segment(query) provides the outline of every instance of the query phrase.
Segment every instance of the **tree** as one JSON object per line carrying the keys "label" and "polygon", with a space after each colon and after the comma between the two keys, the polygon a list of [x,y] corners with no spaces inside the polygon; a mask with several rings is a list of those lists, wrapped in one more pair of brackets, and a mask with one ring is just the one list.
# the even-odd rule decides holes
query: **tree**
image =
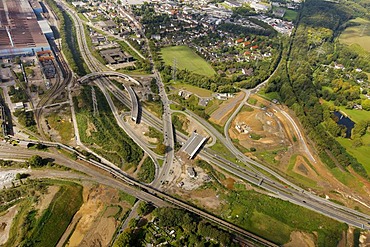
{"label": "tree", "polygon": [[149,213],[152,208],[152,207],[149,203],[142,201],[139,204],[138,208],[137,210],[139,215],[145,215]]}
{"label": "tree", "polygon": [[362,101],[362,106],[364,110],[369,111],[370,111],[370,100],[368,99]]}
{"label": "tree", "polygon": [[43,166],[43,161],[42,157],[38,155],[36,155],[32,156],[32,157],[28,159],[28,164],[32,167],[39,167]]}

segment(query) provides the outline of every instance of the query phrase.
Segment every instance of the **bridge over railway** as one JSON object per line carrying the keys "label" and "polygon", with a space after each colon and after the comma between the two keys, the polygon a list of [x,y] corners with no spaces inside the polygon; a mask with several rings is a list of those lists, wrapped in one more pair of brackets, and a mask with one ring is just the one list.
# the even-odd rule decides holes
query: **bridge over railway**
{"label": "bridge over railway", "polygon": [[84,83],[86,80],[90,80],[96,78],[103,77],[107,77],[112,76],[119,77],[131,82],[135,83],[135,84],[140,86],[141,85],[140,82],[129,76],[128,75],[113,71],[103,71],[101,72],[94,72],[86,75],[78,79],[79,84],[80,83]]}
{"label": "bridge over railway", "polygon": [[[117,72],[111,71],[106,71],[102,72],[94,72],[86,75],[78,79],[78,82],[82,84],[90,80],[101,77],[108,77],[113,76],[122,78],[127,81],[135,83],[135,84],[141,86],[140,82],[129,76],[128,75]],[[131,119],[136,123],[140,122],[139,121],[139,112],[140,108],[138,100],[136,95],[132,87],[130,86],[124,86],[127,91],[130,97],[132,103],[131,110]]]}

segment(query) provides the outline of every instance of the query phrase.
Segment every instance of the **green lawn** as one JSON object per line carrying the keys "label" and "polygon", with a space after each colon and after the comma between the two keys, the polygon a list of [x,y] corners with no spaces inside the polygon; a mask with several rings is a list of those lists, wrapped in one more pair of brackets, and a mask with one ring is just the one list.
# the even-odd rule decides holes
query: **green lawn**
{"label": "green lawn", "polygon": [[332,106],[344,113],[353,121],[357,123],[363,120],[365,120],[370,119],[370,111],[361,110],[351,109],[346,109],[346,107],[344,106],[334,106],[334,102],[332,101],[324,101],[324,103],[330,106]]}
{"label": "green lawn", "polygon": [[190,48],[186,46],[171,46],[173,47],[168,47],[161,49],[161,54],[165,64],[172,66],[175,58],[176,58],[177,62],[177,68],[182,69],[186,69],[192,72],[203,75],[207,76],[211,76],[215,74],[214,69],[202,58],[198,55]]}
{"label": "green lawn", "polygon": [[297,17],[298,13],[296,11],[288,9],[286,9],[286,14],[285,12],[284,19],[285,19],[289,21],[295,21]]}
{"label": "green lawn", "polygon": [[174,84],[172,85],[177,89],[181,89],[186,90],[195,94],[200,97],[210,97],[212,96],[212,92],[209,90],[201,88],[191,85],[179,83]]}
{"label": "green lawn", "polygon": [[350,154],[354,157],[362,164],[369,175],[370,175],[370,155],[369,157],[370,149],[370,134],[368,131],[366,135],[362,137],[363,145],[359,147],[354,147],[353,145],[353,141],[349,139],[343,138],[340,137],[335,139],[348,151],[349,155]]}
{"label": "green lawn", "polygon": [[339,40],[340,42],[348,45],[357,44],[361,46],[364,50],[370,52],[370,21],[361,18],[357,18],[351,21],[351,22],[360,24],[359,26],[355,26],[346,28],[344,32],[340,35]]}

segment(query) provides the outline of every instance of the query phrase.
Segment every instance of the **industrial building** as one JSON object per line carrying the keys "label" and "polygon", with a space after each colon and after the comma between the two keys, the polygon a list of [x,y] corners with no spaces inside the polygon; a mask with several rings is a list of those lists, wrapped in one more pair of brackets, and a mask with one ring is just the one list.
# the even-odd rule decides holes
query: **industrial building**
{"label": "industrial building", "polygon": [[47,20],[41,20],[39,21],[38,22],[38,23],[40,27],[42,32],[48,40],[49,39],[54,39],[54,35],[52,30]]}
{"label": "industrial building", "polygon": [[[0,58],[12,57],[17,56],[34,55],[36,51],[50,50],[50,46],[37,21],[37,18],[30,4],[27,0],[0,0]],[[38,10],[37,4],[34,5]]]}
{"label": "industrial building", "polygon": [[35,0],[29,0],[29,2],[33,10],[37,17],[41,17],[41,13],[43,13],[43,9],[39,1]]}
{"label": "industrial building", "polygon": [[122,52],[120,48],[115,48],[117,49],[112,49],[104,50],[100,51],[101,56],[110,64],[116,64],[130,62],[134,61],[134,57],[129,54],[125,52]]}

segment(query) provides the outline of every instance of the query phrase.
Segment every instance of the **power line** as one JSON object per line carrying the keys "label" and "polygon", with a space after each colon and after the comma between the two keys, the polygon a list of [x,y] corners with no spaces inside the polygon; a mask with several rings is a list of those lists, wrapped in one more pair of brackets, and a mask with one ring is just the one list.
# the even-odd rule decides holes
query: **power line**
{"label": "power line", "polygon": [[94,87],[92,85],[91,88],[92,97],[93,105],[93,113],[94,117],[99,116],[99,114],[97,102],[95,91]]}

